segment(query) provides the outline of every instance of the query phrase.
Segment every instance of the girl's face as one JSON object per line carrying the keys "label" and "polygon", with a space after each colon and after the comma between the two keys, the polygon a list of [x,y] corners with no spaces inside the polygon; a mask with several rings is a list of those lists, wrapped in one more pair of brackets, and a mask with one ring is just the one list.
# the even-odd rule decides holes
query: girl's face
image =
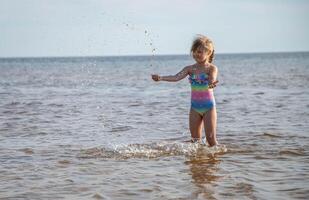
{"label": "girl's face", "polygon": [[207,61],[208,53],[208,51],[204,48],[200,47],[196,49],[193,53],[193,57],[197,63],[203,63]]}

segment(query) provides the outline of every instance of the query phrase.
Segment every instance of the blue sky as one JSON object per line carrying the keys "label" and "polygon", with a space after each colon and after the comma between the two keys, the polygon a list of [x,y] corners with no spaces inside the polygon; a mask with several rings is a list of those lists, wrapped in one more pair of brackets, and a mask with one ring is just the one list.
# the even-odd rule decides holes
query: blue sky
{"label": "blue sky", "polygon": [[171,0],[157,0],[153,1],[143,0],[28,0],[0,0],[0,57],[72,56],[98,56],[121,55],[140,55],[185,54],[189,53],[191,42],[196,34],[204,34],[208,36],[214,41],[216,52],[223,53],[279,52],[302,51],[309,51],[309,28],[307,20],[309,19],[309,1],[305,0]]}

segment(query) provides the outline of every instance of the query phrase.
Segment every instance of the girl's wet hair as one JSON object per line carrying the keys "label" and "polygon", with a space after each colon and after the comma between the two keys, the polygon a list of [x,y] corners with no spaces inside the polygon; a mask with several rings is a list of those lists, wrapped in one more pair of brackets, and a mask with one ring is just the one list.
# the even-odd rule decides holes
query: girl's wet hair
{"label": "girl's wet hair", "polygon": [[214,58],[214,46],[211,40],[207,37],[203,35],[197,35],[197,36],[193,42],[191,48],[191,54],[193,53],[200,48],[201,48],[207,51],[205,52],[211,51],[211,55],[209,57],[209,61],[211,64]]}

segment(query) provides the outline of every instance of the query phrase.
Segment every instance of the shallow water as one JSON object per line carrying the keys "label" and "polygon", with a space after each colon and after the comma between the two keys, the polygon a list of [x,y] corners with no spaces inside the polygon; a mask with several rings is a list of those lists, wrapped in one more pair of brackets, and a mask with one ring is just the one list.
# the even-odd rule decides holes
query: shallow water
{"label": "shallow water", "polygon": [[215,148],[183,142],[189,139],[188,116],[190,101],[190,87],[187,79],[177,83],[156,82],[150,81],[150,74],[157,73],[169,75],[177,72],[192,62],[192,58],[185,56],[118,57],[67,58],[0,59],[0,199],[196,199],[304,199],[309,196],[309,188],[306,183],[309,178],[309,90],[309,53],[281,53],[279,54],[243,54],[217,55],[215,64],[219,67],[219,84],[215,91],[218,114],[218,139],[221,145]]}

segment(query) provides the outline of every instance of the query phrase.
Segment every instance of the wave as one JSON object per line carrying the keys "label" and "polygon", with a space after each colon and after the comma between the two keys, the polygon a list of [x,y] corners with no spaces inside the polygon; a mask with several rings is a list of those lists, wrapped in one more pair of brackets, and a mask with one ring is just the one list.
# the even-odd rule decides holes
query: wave
{"label": "wave", "polygon": [[195,156],[199,155],[210,156],[214,156],[214,154],[218,154],[226,152],[227,148],[223,145],[218,145],[213,147],[209,147],[204,144],[184,142],[176,142],[162,141],[154,143],[146,144],[112,144],[110,148],[102,147],[96,147],[82,150],[78,156],[80,158],[113,158],[117,159],[140,158],[156,158],[164,156],[178,156],[182,155],[187,156]]}

